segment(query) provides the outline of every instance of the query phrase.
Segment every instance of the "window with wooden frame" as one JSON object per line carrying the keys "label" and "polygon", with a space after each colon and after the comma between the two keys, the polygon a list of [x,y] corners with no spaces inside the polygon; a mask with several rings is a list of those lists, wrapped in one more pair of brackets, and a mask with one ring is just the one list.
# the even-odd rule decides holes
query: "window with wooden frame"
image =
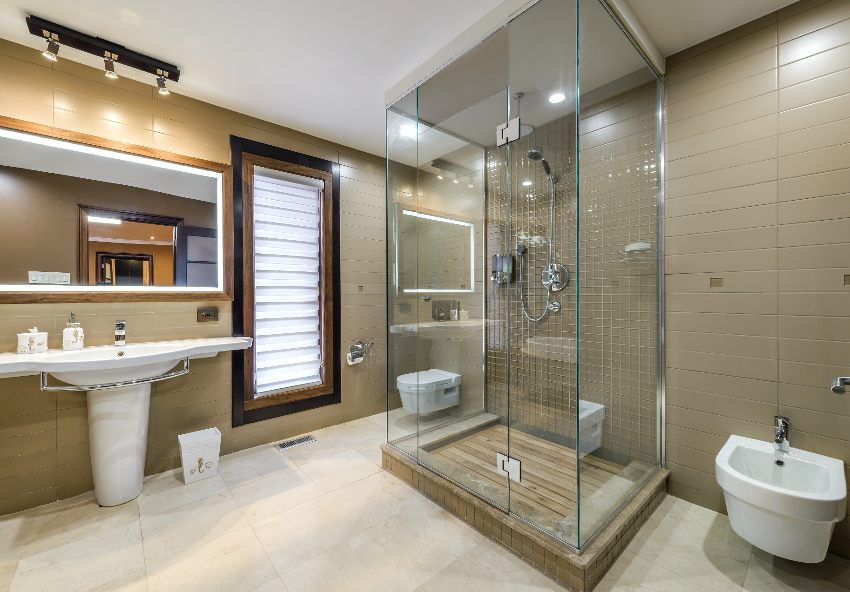
{"label": "window with wooden frame", "polygon": [[234,259],[235,295],[234,304],[234,329],[238,334],[255,338],[253,347],[233,355],[233,422],[235,426],[339,402],[340,363],[338,246],[339,192],[339,166],[332,162],[233,136],[231,140],[234,176],[234,242],[240,248]]}

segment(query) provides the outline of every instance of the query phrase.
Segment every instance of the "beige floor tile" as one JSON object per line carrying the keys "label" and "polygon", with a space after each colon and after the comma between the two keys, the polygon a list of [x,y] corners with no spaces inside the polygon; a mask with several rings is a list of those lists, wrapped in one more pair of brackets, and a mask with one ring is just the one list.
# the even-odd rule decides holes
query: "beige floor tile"
{"label": "beige floor tile", "polygon": [[743,589],[747,592],[844,592],[850,589],[850,561],[833,555],[828,555],[826,560],[819,564],[803,564],[774,557],[760,550],[754,550]]}
{"label": "beige floor tile", "polygon": [[323,491],[304,473],[295,467],[291,467],[268,474],[248,482],[238,485],[230,490],[235,500],[242,510],[245,517],[251,525],[255,525],[259,522],[317,498]]}
{"label": "beige floor tile", "polygon": [[349,592],[403,592],[414,590],[483,540],[482,536],[443,510],[432,505],[415,507],[402,512],[348,540],[307,562],[283,574],[282,578],[289,589],[301,592],[325,592],[345,590]]}
{"label": "beige floor tile", "polygon": [[7,592],[11,585],[12,579],[17,568],[18,563],[18,559],[10,559],[4,558],[0,560],[0,592]]}
{"label": "beige floor tile", "polygon": [[471,550],[461,556],[425,583],[416,588],[416,592],[444,592],[450,590],[469,592],[526,592],[559,591],[564,590],[557,583],[534,569],[507,550],[490,540],[485,540]]}
{"label": "beige floor tile", "polygon": [[665,568],[626,549],[608,571],[594,590],[596,592],[706,592],[705,588],[690,582],[683,583],[683,579],[680,575]]}
{"label": "beige floor tile", "polygon": [[148,573],[148,588],[150,592],[226,590],[230,592],[248,592],[275,578],[277,575],[265,552],[230,494],[222,493],[169,511],[141,517],[145,557]]}
{"label": "beige floor tile", "polygon": [[145,562],[139,521],[129,524],[63,545],[55,547],[23,559],[19,563],[10,587],[11,592],[40,592],[58,590],[65,592],[102,591],[142,592],[146,591]]}
{"label": "beige floor tile", "polygon": [[288,592],[288,591],[282,580],[278,577],[265,583],[251,592]]}
{"label": "beige floor tile", "polygon": [[219,474],[228,487],[234,487],[267,474],[288,468],[292,466],[288,459],[282,455],[270,445],[264,445],[220,457]]}
{"label": "beige floor tile", "polygon": [[152,476],[145,480],[142,494],[137,500],[139,507],[140,515],[152,514],[172,510],[186,504],[192,503],[227,490],[227,486],[219,475],[186,485],[183,481],[182,468]]}
{"label": "beige floor tile", "polygon": [[354,483],[257,523],[255,531],[279,573],[283,574],[336,546],[341,544],[386,519],[410,507],[429,507],[430,503],[396,478],[384,472],[378,472]]}
{"label": "beige floor tile", "polygon": [[305,459],[296,462],[301,470],[318,486],[325,492],[332,491],[381,471],[381,469],[368,459],[354,450],[345,450],[325,456]]}
{"label": "beige floor tile", "polygon": [[[39,508],[29,510],[0,517],[0,556],[5,562],[14,559],[18,559],[25,555],[29,546],[33,539],[33,535],[36,518]],[[2,588],[2,579],[0,579],[0,591]]]}
{"label": "beige floor tile", "polygon": [[93,493],[90,492],[82,495],[39,507],[33,525],[32,540],[28,546],[28,554],[32,554],[79,541],[99,534],[109,532],[119,527],[139,521],[139,509],[135,500],[113,507],[101,507],[96,502]]}
{"label": "beige floor tile", "polygon": [[680,580],[712,592],[739,591],[744,581],[753,548],[733,532],[727,517],[668,495],[627,548],[641,559],[648,561],[678,575]]}

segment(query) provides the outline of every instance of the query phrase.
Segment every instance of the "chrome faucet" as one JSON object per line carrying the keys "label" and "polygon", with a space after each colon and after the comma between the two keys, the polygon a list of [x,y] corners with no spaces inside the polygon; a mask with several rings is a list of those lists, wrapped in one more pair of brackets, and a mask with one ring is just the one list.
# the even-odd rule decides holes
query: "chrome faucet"
{"label": "chrome faucet", "polygon": [[122,347],[126,345],[126,322],[123,320],[117,320],[115,323],[115,347]]}
{"label": "chrome faucet", "polygon": [[831,388],[832,392],[836,394],[846,394],[846,386],[850,385],[850,377],[838,377],[833,380]]}
{"label": "chrome faucet", "polygon": [[788,435],[790,427],[790,420],[786,417],[777,414],[774,418],[775,423],[774,428],[775,437],[774,439],[776,448],[778,451],[787,453],[790,449],[790,445],[788,441]]}

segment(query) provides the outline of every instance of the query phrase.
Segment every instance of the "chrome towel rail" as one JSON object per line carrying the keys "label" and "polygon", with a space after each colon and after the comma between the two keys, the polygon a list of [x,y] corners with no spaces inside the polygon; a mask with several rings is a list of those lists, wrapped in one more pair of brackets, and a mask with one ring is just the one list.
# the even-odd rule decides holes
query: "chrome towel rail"
{"label": "chrome towel rail", "polygon": [[40,372],[40,387],[42,391],[57,391],[64,392],[93,391],[110,389],[154,383],[178,377],[189,373],[190,369],[189,356],[182,359],[183,367],[179,370],[165,373],[158,376],[140,379],[136,379],[112,383],[92,385],[68,386],[48,386],[49,372]]}

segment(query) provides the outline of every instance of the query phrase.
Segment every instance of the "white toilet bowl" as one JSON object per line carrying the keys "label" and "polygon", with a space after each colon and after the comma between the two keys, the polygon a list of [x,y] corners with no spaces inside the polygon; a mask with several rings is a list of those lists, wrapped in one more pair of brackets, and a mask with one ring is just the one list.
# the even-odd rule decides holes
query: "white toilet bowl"
{"label": "white toilet bowl", "polygon": [[732,435],[716,457],[715,465],[717,482],[723,490],[730,521],[735,532],[753,545],[774,555],[799,562],[816,563],[824,560],[835,523],[845,518],[847,492],[843,464],[840,460],[793,448],[786,452],[778,452],[772,443]]}
{"label": "white toilet bowl", "polygon": [[425,414],[455,406],[459,403],[459,392],[462,379],[461,375],[438,369],[432,369],[397,376],[397,384],[403,408],[410,413]]}

